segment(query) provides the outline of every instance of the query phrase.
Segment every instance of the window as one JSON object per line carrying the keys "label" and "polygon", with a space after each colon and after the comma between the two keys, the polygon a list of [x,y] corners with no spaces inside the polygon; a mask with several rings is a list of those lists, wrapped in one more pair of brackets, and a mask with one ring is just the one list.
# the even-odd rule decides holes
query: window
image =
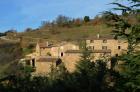
{"label": "window", "polygon": [[94,50],[94,46],[93,45],[92,50]]}
{"label": "window", "polygon": [[94,50],[94,46],[90,46],[89,45],[88,50]]}
{"label": "window", "polygon": [[90,43],[94,43],[94,40],[90,40]]}
{"label": "window", "polygon": [[61,57],[63,57],[63,52],[61,52]]}
{"label": "window", "polygon": [[89,45],[88,50],[92,50],[92,46],[90,46]]}
{"label": "window", "polygon": [[56,66],[60,65],[62,62],[63,61],[59,58],[56,62]]}
{"label": "window", "polygon": [[121,48],[121,46],[118,46],[119,51]]}
{"label": "window", "polygon": [[35,59],[32,59],[32,67],[35,67]]}
{"label": "window", "polygon": [[107,46],[102,46],[102,50],[107,50]]}
{"label": "window", "polygon": [[103,40],[103,43],[107,43],[107,40]]}
{"label": "window", "polygon": [[118,54],[115,54],[116,57],[118,57]]}

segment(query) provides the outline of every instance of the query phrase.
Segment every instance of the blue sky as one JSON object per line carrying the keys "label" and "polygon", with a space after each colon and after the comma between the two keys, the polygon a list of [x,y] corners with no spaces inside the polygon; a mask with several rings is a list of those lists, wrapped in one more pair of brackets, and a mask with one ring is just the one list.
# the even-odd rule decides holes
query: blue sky
{"label": "blue sky", "polygon": [[61,14],[62,15],[68,16],[73,18],[82,17],[86,15],[90,16],[92,18],[101,12],[105,10],[109,10],[112,6],[107,4],[113,1],[111,0],[1,0],[0,3],[0,32],[3,32],[9,29],[17,29],[18,31],[22,31],[28,27],[35,28],[39,27],[41,25],[41,21],[50,20],[48,21],[54,20],[57,16]]}

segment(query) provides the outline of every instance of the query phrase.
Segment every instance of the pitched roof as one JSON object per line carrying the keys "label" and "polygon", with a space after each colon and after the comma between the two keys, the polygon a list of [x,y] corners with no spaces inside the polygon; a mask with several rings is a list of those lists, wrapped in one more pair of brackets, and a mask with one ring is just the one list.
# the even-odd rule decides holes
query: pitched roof
{"label": "pitched roof", "polygon": [[[109,50],[95,50],[89,52],[93,53],[111,53],[111,52],[110,48]],[[68,50],[64,53],[82,53],[82,51],[80,50]]]}
{"label": "pitched roof", "polygon": [[110,35],[98,35],[100,36],[96,36],[88,37],[87,40],[103,40],[114,39],[114,36]]}
{"label": "pitched roof", "polygon": [[39,47],[42,48],[48,48],[55,47],[53,44],[43,43],[39,43]]}
{"label": "pitched roof", "polygon": [[[58,44],[53,45],[55,44],[49,44],[46,42],[42,43],[38,43],[40,48],[47,48],[58,47],[68,44],[73,44],[73,43],[66,42],[62,42]],[[75,45],[76,44],[74,44],[74,45]]]}
{"label": "pitched roof", "polygon": [[58,59],[59,58],[53,57],[39,57],[37,60],[37,62],[56,62]]}

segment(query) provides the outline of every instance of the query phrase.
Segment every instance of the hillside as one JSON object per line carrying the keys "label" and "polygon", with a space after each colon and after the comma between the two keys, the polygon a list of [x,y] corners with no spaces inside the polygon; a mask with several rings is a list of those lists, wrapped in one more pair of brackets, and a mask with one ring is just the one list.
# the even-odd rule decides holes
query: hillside
{"label": "hillside", "polygon": [[13,68],[15,64],[16,61],[21,57],[22,57],[21,49],[19,45],[19,43],[14,43],[5,41],[0,39],[0,78],[3,74],[4,77],[4,74],[13,73],[10,71],[12,71],[16,68]]}
{"label": "hillside", "polygon": [[55,40],[59,41],[66,40],[64,41],[78,40],[78,39],[90,37],[96,35],[98,33],[102,34],[102,35],[106,34],[110,34],[111,32],[111,28],[110,28],[105,25],[99,25],[95,26],[89,25],[82,25],[84,26],[76,27],[67,28],[63,27],[55,27],[48,31],[48,30],[43,29],[32,31],[21,33],[18,34],[18,36],[22,36],[23,38],[26,37],[24,38],[28,37],[37,38],[49,40]]}
{"label": "hillside", "polygon": [[[58,18],[56,18],[55,22],[46,22],[36,29],[28,28],[23,32],[17,32],[16,34],[15,30],[12,32],[8,32],[6,33],[8,38],[11,39],[17,39],[22,38],[22,45],[23,47],[27,47],[31,44],[35,46],[36,42],[39,41],[43,41],[45,40],[50,41],[56,43],[54,42],[65,41],[76,41],[80,39],[86,38],[97,35],[97,34],[104,35],[108,34],[112,34],[112,28],[113,30],[112,24],[113,24],[111,20],[112,20],[113,16],[108,17],[108,15],[101,15],[103,16],[99,17],[98,16],[93,19],[88,19],[88,21],[85,21],[83,17],[83,19],[75,19],[71,20],[67,17],[63,16],[58,16]],[[139,15],[133,15],[127,16],[125,15],[121,17],[125,19],[126,20],[128,20],[130,24],[138,24],[140,23],[139,19]]]}
{"label": "hillside", "polygon": [[[99,34],[103,35],[107,34],[111,34],[112,32],[112,27],[109,25],[112,25],[112,21],[113,16],[108,17],[108,15],[103,14],[102,16],[98,16],[93,19],[90,19],[88,16],[88,19],[82,18],[84,19],[78,19],[80,18],[74,19],[70,19],[69,17],[63,16],[58,16],[54,21],[56,22],[46,22],[36,29],[28,28],[23,32],[17,33],[17,37],[29,38],[33,38],[42,39],[54,41],[59,41],[66,40],[64,41],[78,40],[78,39],[90,37],[95,35],[99,33]],[[133,15],[127,16],[125,15],[121,17],[129,21],[130,24],[139,24],[139,15]]]}

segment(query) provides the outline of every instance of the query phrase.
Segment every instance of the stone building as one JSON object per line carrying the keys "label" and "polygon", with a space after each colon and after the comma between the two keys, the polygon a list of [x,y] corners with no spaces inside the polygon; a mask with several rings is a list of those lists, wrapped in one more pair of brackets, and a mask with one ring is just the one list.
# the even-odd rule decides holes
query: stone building
{"label": "stone building", "polygon": [[[118,56],[122,54],[127,52],[127,50],[128,44],[126,40],[118,39],[114,39],[114,37],[109,35],[105,36],[102,36],[99,35],[89,38],[86,39],[86,47],[91,51],[91,55],[92,61],[96,62],[96,60],[101,59],[106,59],[110,61],[110,58],[114,56]],[[68,50],[65,52],[66,56],[65,55],[64,59],[66,63],[65,64],[68,70],[70,71],[74,71],[75,67],[75,65],[79,60],[81,56],[82,51],[80,50]],[[108,67],[110,67],[110,62],[106,63],[108,64]]]}
{"label": "stone building", "polygon": [[36,52],[38,56],[50,56],[57,57],[61,57],[65,56],[65,52],[68,50],[79,50],[79,46],[72,43],[62,42],[63,43],[52,45],[54,44],[50,44],[47,42],[43,43],[37,43],[36,48]]}
{"label": "stone building", "polygon": [[[63,42],[59,44],[50,44],[47,42],[43,42],[45,43],[37,43],[36,48],[36,52],[28,55],[26,55],[26,59],[28,60],[25,60],[25,64],[28,65],[29,65],[34,68],[35,68],[36,71],[33,74],[45,75],[49,73],[50,71],[51,73],[51,68],[53,65],[53,68],[57,68],[57,64],[58,66],[61,62],[62,60],[66,66],[67,67],[69,67],[69,65],[75,65],[73,64],[68,64],[68,62],[64,62],[67,57],[66,51],[71,50],[79,50],[79,46],[72,43]],[[74,60],[72,59],[72,61],[76,61]]]}
{"label": "stone building", "polygon": [[[68,71],[73,72],[75,70],[75,66],[80,59],[81,55],[82,55],[82,51],[80,50],[80,46],[76,44],[68,42],[64,42],[57,44],[50,44],[47,42],[43,42],[45,43],[37,43],[36,47],[35,64],[36,69],[36,73],[44,73],[44,74],[49,72],[50,70],[50,66],[52,65],[56,67],[58,66],[56,66],[58,59],[61,59],[65,66],[68,70]],[[92,61],[96,62],[96,60],[104,58],[109,59],[111,58],[109,57],[121,55],[122,53],[126,53],[128,45],[127,41],[126,40],[118,39],[114,39],[114,37],[109,35],[105,36],[96,35],[98,36],[91,37],[86,39],[86,46],[91,52]]]}
{"label": "stone building", "polygon": [[37,58],[35,64],[36,70],[34,74],[45,75],[46,75],[53,70],[50,69],[56,68],[60,63],[61,65],[62,60],[61,62],[61,59],[54,57],[49,57],[41,56]]}
{"label": "stone building", "polygon": [[[87,46],[90,50],[95,51],[99,52],[97,51],[99,50],[100,55],[107,53],[106,52],[110,53],[111,56],[116,56],[121,55],[121,54],[126,52],[127,50],[128,44],[126,40],[120,39],[114,39],[114,37],[109,35],[105,36],[96,35],[98,36],[90,38],[89,38],[86,40]],[[97,59],[99,58],[97,57],[96,57]]]}

